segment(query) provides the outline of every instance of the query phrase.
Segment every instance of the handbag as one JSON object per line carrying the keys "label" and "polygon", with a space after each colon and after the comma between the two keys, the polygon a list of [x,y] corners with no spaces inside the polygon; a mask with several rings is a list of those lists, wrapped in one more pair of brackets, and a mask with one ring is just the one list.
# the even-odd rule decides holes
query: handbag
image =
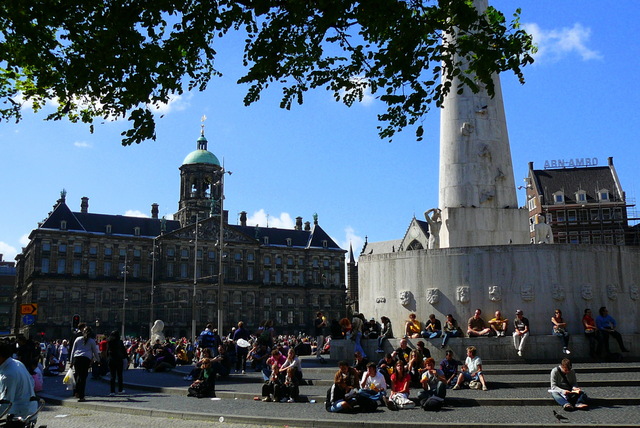
{"label": "handbag", "polygon": [[63,383],[67,386],[66,390],[74,390],[76,385],[74,373],[72,368],[69,368],[65,375],[63,379]]}

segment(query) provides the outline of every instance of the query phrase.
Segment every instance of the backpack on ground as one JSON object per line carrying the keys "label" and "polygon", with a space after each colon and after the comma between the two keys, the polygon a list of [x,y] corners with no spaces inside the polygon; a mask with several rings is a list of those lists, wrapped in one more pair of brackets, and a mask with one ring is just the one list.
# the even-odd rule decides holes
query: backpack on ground
{"label": "backpack on ground", "polygon": [[421,407],[426,411],[440,411],[444,404],[444,399],[435,395],[423,400],[421,400]]}

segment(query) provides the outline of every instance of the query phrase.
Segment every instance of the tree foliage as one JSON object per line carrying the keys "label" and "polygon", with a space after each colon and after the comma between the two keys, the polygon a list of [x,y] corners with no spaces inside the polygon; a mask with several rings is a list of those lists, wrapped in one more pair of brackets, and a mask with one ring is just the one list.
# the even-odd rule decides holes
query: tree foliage
{"label": "tree foliage", "polygon": [[[38,112],[47,101],[54,101],[56,108],[46,119],[90,123],[92,129],[95,120],[125,118],[131,121],[130,129],[122,133],[124,146],[155,137],[155,120],[151,107],[167,103],[172,95],[192,90],[204,90],[211,79],[222,74],[215,66],[217,39],[233,31],[245,34],[244,64],[248,72],[238,80],[249,87],[244,101],[247,105],[259,100],[261,93],[273,84],[283,89],[280,107],[288,109],[295,103],[302,103],[305,91],[326,87],[336,99],[350,106],[368,91],[385,103],[386,111],[379,115],[381,137],[388,138],[409,125],[415,125],[418,138],[423,134],[419,122],[432,105],[440,106],[444,96],[451,88],[450,78],[457,76],[462,85],[476,92],[481,85],[492,91],[492,74],[510,70],[523,82],[522,67],[531,61],[532,43],[530,37],[519,27],[517,10],[509,23],[502,13],[490,7],[480,16],[470,0],[36,0],[0,1],[0,120],[21,120],[23,104],[28,103]],[[443,44],[443,36],[455,32],[458,37]]]}

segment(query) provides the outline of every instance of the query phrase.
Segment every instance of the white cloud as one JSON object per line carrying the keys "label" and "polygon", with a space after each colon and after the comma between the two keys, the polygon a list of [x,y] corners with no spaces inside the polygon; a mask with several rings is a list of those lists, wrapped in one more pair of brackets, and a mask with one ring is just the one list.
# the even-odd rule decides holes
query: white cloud
{"label": "white cloud", "polygon": [[[368,79],[361,77],[350,79],[354,84],[365,86],[362,98],[359,103],[365,106],[369,106],[375,101],[375,97],[371,93],[370,91]],[[349,91],[345,91],[344,89],[339,92],[343,99]]]}
{"label": "white cloud", "polygon": [[29,234],[31,233],[27,233],[27,234],[22,235],[19,240],[19,243],[24,247],[25,247],[30,243]]}
{"label": "white cloud", "polygon": [[247,218],[247,225],[252,226],[258,225],[261,227],[286,228],[291,229],[295,227],[295,223],[290,214],[286,213],[281,213],[279,217],[275,217],[268,214],[263,210],[265,209],[260,209]]}
{"label": "white cloud", "polygon": [[84,141],[77,141],[73,143],[75,147],[82,148],[91,148],[92,146],[93,145],[89,143]]}
{"label": "white cloud", "polygon": [[161,115],[165,115],[173,111],[181,111],[186,109],[190,104],[189,102],[193,95],[192,93],[187,93],[186,96],[175,94],[170,95],[167,103],[160,103],[156,105],[148,104],[149,109],[153,112]]}
{"label": "white cloud", "polygon": [[12,261],[18,253],[17,249],[14,247],[4,242],[0,241],[0,254],[3,254],[3,261]]}
{"label": "white cloud", "polygon": [[133,217],[138,217],[147,218],[150,216],[138,210],[127,210],[124,215],[126,216]]}
{"label": "white cloud", "polygon": [[[356,234],[352,226],[347,226],[344,231],[345,232],[345,236],[344,240],[339,240],[334,239],[340,246],[342,248],[348,251],[351,244],[354,254],[355,259],[357,260],[364,243],[364,238]],[[348,257],[348,252],[345,256]]]}
{"label": "white cloud", "polygon": [[584,61],[601,59],[604,57],[600,53],[587,47],[591,34],[591,29],[579,23],[575,23],[571,28],[565,27],[558,29],[543,29],[536,23],[523,24],[524,29],[532,35],[534,43],[538,46],[538,51],[534,56],[537,61],[557,61],[573,53],[577,53]]}

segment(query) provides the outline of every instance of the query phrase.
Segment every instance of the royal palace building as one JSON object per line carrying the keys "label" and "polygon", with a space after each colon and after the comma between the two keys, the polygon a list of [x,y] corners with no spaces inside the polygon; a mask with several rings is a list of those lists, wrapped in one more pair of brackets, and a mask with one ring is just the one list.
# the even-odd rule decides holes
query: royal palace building
{"label": "royal palace building", "polygon": [[[226,334],[241,319],[253,331],[263,320],[273,320],[277,331],[290,333],[309,332],[318,309],[331,319],[345,316],[345,253],[320,226],[316,214],[312,224],[298,216],[294,229],[269,228],[248,225],[246,212],[240,212],[239,224],[229,224],[227,212],[223,208],[225,171],[215,155],[207,150],[207,141],[203,133],[197,141],[197,149],[188,154],[180,168],[179,208],[172,221],[158,217],[158,204],[152,204],[150,218],[91,213],[88,198],[82,197],[79,213],[68,206],[64,190],[46,218],[29,236],[29,243],[16,258],[16,294],[14,301],[13,331],[52,338],[68,337],[74,316],[101,332],[124,329],[127,335],[148,337],[150,325],[157,319],[164,321],[166,335],[191,336],[193,320],[199,332],[208,321],[218,325],[218,310],[222,312],[222,325]],[[37,315],[26,321],[20,313],[21,305],[37,303]]]}

